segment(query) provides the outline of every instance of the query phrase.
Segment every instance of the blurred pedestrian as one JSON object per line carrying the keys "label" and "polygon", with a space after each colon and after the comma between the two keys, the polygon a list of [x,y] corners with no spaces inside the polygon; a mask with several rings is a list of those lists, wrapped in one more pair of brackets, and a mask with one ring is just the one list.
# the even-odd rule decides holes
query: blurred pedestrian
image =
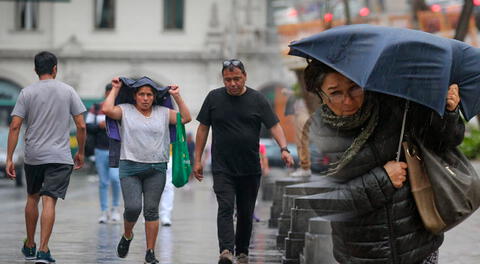
{"label": "blurred pedestrian", "polygon": [[292,116],[295,130],[295,142],[296,144],[300,167],[291,173],[290,172],[290,176],[295,177],[306,177],[311,176],[311,160],[310,155],[308,133],[305,133],[305,131],[309,131],[304,129],[310,116],[305,101],[301,96],[300,89],[301,89],[298,84],[294,86],[294,91],[290,93],[285,109],[285,116]]}
{"label": "blurred pedestrian", "polygon": [[190,159],[192,167],[193,167],[195,150],[195,143],[193,139],[192,133],[188,132],[190,133],[187,133],[187,145]]}
{"label": "blurred pedestrian", "polygon": [[[119,169],[109,167],[109,139],[106,132],[106,126],[105,115],[101,109],[103,102],[102,103],[93,105],[89,110],[86,117],[87,129],[88,134],[94,136],[95,140],[94,156],[95,158],[95,165],[99,178],[99,195],[101,212],[98,221],[100,223],[107,223],[109,220],[115,223],[120,221],[121,219],[119,208],[121,187],[120,188]],[[111,200],[112,206],[109,213],[108,200],[109,186],[111,186],[111,192],[112,196]],[[113,87],[109,83],[105,88],[104,96],[107,97]]]}
{"label": "blurred pedestrian", "polygon": [[[265,144],[260,143],[259,145],[260,163],[262,172],[262,176],[268,176],[270,169],[268,161],[268,158]],[[254,212],[252,217],[255,222],[260,222],[261,219],[260,219]],[[257,202],[255,202],[255,207],[257,204]]]}
{"label": "blurred pedestrian", "polygon": [[[119,170],[125,209],[124,214],[124,232],[117,248],[117,255],[121,258],[125,258],[128,253],[130,244],[133,238],[133,228],[142,210],[142,199],[143,201],[143,212],[145,220],[146,243],[147,247],[145,258],[145,263],[159,263],[155,256],[154,250],[159,228],[159,204],[166,180],[166,172],[169,155],[170,138],[168,124],[176,124],[176,117],[177,111],[154,104],[157,92],[153,84],[144,85],[137,88],[133,94],[135,104],[126,104],[115,105],[115,100],[122,86],[122,81],[115,77],[112,81],[112,89],[101,109],[110,118],[121,121],[120,133],[121,143]],[[189,111],[180,94],[179,86],[173,85],[168,91],[178,105],[183,124],[188,123],[191,119]]]}
{"label": "blurred pedestrian", "polygon": [[260,143],[259,146],[260,162],[262,173],[263,176],[267,176],[269,174],[270,170],[268,159],[267,152],[265,144]]}
{"label": "blurred pedestrian", "polygon": [[[252,218],[261,177],[261,170],[259,156],[259,136],[262,123],[267,127],[281,148],[280,155],[288,166],[293,166],[293,160],[288,149],[283,130],[279,123],[278,119],[265,97],[258,92],[245,86],[247,75],[243,63],[236,59],[224,61],[221,71],[225,87],[219,88],[210,92],[204,101],[197,119],[200,123],[197,130],[196,141],[194,171],[195,176],[200,182],[203,178],[202,155],[211,125],[213,130],[212,149],[212,171],[214,183],[213,187],[217,198],[218,206],[217,223],[220,255],[218,263],[233,263],[233,253],[237,258],[237,263],[248,263],[248,252],[252,228]],[[233,219],[235,201],[237,210],[237,224],[236,233],[234,232]]]}
{"label": "blurred pedestrian", "polygon": [[[55,208],[58,198],[64,199],[67,191],[72,170],[82,168],[84,161],[84,148],[86,136],[86,126],[84,121],[83,114],[86,110],[80,98],[72,87],[62,82],[55,80],[58,70],[56,56],[49,52],[43,51],[35,55],[35,71],[39,77],[39,81],[22,89],[11,114],[12,118],[8,139],[6,170],[8,177],[15,178],[16,173],[12,157],[17,144],[21,126],[24,121],[26,125],[25,136],[25,162],[24,167],[27,185],[27,200],[25,208],[25,218],[27,235],[21,251],[27,260],[34,260],[38,263],[54,263],[48,244],[55,220]],[[78,150],[73,159],[70,148],[70,122],[73,117],[77,130]],[[38,206],[40,198],[42,198],[40,245],[36,253],[35,232],[39,215]]]}
{"label": "blurred pedestrian", "polygon": [[167,165],[166,176],[166,181],[162,196],[160,202],[160,209],[159,213],[161,225],[165,227],[169,227],[172,223],[171,216],[173,210],[174,202],[174,194],[175,190],[174,186],[172,182],[172,156],[170,153],[170,157]]}

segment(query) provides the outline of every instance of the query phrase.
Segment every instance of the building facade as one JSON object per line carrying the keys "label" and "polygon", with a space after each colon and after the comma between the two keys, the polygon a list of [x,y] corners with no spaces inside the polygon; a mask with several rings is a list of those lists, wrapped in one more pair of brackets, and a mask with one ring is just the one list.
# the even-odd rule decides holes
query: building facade
{"label": "building facade", "polygon": [[221,86],[221,62],[227,58],[239,58],[245,63],[248,76],[247,85],[257,89],[268,86],[293,83],[295,79],[292,73],[282,65],[280,50],[267,20],[271,1],[265,0],[64,0],[37,1],[33,0],[9,0],[0,2],[0,99],[15,100],[20,89],[36,81],[37,77],[33,70],[33,57],[38,51],[49,50],[59,57],[59,74],[57,78],[73,86],[83,98],[100,98],[107,83],[115,76],[135,77],[148,76],[163,85],[178,84],[182,89],[184,97],[195,117],[206,95],[211,89]]}

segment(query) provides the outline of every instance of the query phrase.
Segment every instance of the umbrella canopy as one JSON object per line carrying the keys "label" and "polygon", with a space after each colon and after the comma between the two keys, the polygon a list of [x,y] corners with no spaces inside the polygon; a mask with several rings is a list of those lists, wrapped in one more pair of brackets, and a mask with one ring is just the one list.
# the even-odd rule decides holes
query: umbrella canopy
{"label": "umbrella canopy", "polygon": [[460,41],[440,37],[427,33],[414,30],[367,25],[348,25],[331,29],[290,44],[290,50],[289,55],[315,59],[331,67],[344,75],[366,90],[379,92],[404,98],[424,105],[443,115],[445,108],[447,94],[449,85],[455,83],[460,86],[461,107],[464,117],[468,120],[480,112],[480,50]]}

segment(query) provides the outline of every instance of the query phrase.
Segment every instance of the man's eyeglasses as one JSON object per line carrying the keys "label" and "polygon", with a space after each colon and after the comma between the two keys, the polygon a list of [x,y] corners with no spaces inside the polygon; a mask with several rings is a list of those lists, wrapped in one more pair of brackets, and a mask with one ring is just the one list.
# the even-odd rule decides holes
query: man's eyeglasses
{"label": "man's eyeglasses", "polygon": [[332,93],[332,94],[328,95],[322,91],[316,90],[316,92],[317,96],[321,97],[322,95],[326,97],[331,103],[338,104],[343,103],[345,100],[346,96],[348,96],[353,99],[357,99],[356,98],[361,96],[364,94],[364,90],[359,86],[355,85],[348,90],[346,94],[338,91]]}

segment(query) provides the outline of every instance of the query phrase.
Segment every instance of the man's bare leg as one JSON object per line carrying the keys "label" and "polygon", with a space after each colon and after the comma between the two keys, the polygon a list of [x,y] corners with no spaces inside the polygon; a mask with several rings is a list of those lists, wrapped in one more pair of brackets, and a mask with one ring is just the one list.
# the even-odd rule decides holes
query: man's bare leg
{"label": "man's bare leg", "polygon": [[42,198],[42,202],[43,208],[41,218],[41,235],[39,251],[48,252],[48,242],[53,229],[53,227],[55,220],[55,208],[57,199],[43,194]]}
{"label": "man's bare leg", "polygon": [[35,233],[38,220],[38,205],[39,199],[40,197],[38,193],[36,194],[28,194],[27,196],[27,200],[25,208],[25,218],[27,238],[26,245],[27,247],[32,248],[35,244]]}

